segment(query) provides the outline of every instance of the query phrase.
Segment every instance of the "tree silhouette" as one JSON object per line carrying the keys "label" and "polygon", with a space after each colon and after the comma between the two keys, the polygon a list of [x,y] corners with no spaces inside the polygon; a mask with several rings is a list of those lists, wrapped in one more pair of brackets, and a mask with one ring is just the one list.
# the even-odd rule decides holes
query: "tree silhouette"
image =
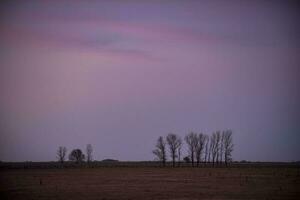
{"label": "tree silhouette", "polygon": [[205,137],[203,133],[201,133],[197,135],[197,140],[195,148],[195,152],[197,165],[198,167],[201,161],[201,158],[203,151],[205,143]]}
{"label": "tree silhouette", "polygon": [[192,166],[194,166],[194,159],[195,155],[194,155],[197,144],[197,134],[193,132],[190,132],[189,134],[185,136],[185,140],[188,146],[189,155],[191,159],[192,163]]}
{"label": "tree silhouette", "polygon": [[208,157],[209,151],[209,136],[207,135],[205,135],[205,163],[209,161],[209,155]]}
{"label": "tree silhouette", "polygon": [[87,144],[86,149],[87,158],[87,162],[90,163],[92,160],[92,155],[93,149],[91,144]]}
{"label": "tree silhouette", "polygon": [[61,161],[62,165],[65,160],[65,157],[67,152],[67,148],[63,146],[60,146],[57,151],[57,157],[60,163]]}
{"label": "tree silhouette", "polygon": [[175,134],[171,133],[169,134],[168,134],[166,139],[168,144],[172,160],[173,167],[175,167],[175,160],[177,156],[178,158],[177,151],[178,149],[181,145],[181,139]]}
{"label": "tree silhouette", "polygon": [[182,140],[179,136],[178,144],[179,142],[178,150],[177,148],[178,154],[178,166],[180,166],[181,160],[181,152],[182,144]]}
{"label": "tree silhouette", "polygon": [[216,135],[215,140],[216,155],[216,162],[218,165],[219,161],[220,149],[221,135],[220,131],[216,131],[215,134]]}
{"label": "tree silhouette", "polygon": [[211,159],[214,167],[214,165],[216,160],[217,152],[218,154],[217,139],[217,133],[215,132],[211,135],[210,143]]}
{"label": "tree silhouette", "polygon": [[156,149],[151,152],[158,158],[158,161],[159,159],[162,163],[164,167],[166,163],[166,143],[163,137],[161,136],[160,136],[157,141],[156,148]]}
{"label": "tree silhouette", "polygon": [[222,131],[220,145],[220,152],[219,150],[220,157],[219,155],[220,159],[221,164],[223,162],[224,148],[224,143],[225,131]]}
{"label": "tree silhouette", "polygon": [[84,161],[85,157],[85,156],[80,149],[74,149],[69,155],[69,160],[72,161],[76,161],[76,163],[80,163],[80,162]]}
{"label": "tree silhouette", "polygon": [[234,145],[233,144],[232,131],[230,130],[226,130],[224,133],[224,158],[226,166],[227,166],[230,161],[231,163],[232,158],[231,156],[233,149]]}

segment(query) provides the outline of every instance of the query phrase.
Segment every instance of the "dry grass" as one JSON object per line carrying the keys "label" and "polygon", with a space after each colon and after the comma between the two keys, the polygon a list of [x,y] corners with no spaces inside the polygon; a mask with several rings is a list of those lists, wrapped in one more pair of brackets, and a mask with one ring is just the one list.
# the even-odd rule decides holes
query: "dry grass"
{"label": "dry grass", "polygon": [[87,168],[75,169],[36,169],[0,170],[0,195],[6,199],[98,199],[160,199],[179,199],[183,200],[194,199],[300,199],[300,185],[299,168],[246,168],[169,168],[160,168],[142,167],[138,168],[126,167],[125,168],[118,167],[114,168],[95,168],[91,169]]}

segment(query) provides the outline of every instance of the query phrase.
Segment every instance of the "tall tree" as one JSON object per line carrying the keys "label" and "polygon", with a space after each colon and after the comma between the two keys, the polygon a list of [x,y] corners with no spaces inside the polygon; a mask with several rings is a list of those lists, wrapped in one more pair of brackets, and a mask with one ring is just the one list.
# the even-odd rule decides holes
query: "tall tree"
{"label": "tall tree", "polygon": [[209,160],[209,155],[208,157],[209,153],[209,136],[207,135],[205,135],[205,162],[206,164]]}
{"label": "tall tree", "polygon": [[213,145],[214,141],[212,140],[213,138],[211,134],[210,138],[209,151],[208,158],[208,162],[212,162],[212,150],[213,152],[212,148],[213,150]]}
{"label": "tall tree", "polygon": [[210,147],[211,153],[211,159],[214,167],[214,165],[216,160],[217,152],[218,154],[217,141],[216,143],[217,139],[217,134],[215,131],[211,136],[210,142],[211,148]]}
{"label": "tall tree", "polygon": [[162,163],[164,167],[166,164],[166,143],[163,137],[161,136],[160,136],[157,141],[156,148],[156,149],[151,152],[158,158],[158,161],[159,159]]}
{"label": "tall tree", "polygon": [[67,151],[67,148],[63,146],[60,146],[57,151],[57,157],[60,163],[61,161],[62,165],[65,160],[66,155]]}
{"label": "tall tree", "polygon": [[171,134],[168,134],[166,139],[168,144],[170,153],[171,155],[173,167],[175,167],[175,159],[178,157],[177,152],[177,151],[181,144],[181,140],[180,140],[179,136],[175,135],[177,134],[169,133]]}
{"label": "tall tree", "polygon": [[221,133],[220,131],[216,131],[215,133],[216,135],[215,139],[216,138],[215,142],[216,154],[216,161],[217,165],[219,162],[220,148],[221,137]]}
{"label": "tall tree", "polygon": [[85,156],[80,149],[74,149],[69,155],[69,160],[72,161],[76,161],[78,163],[82,162],[83,160],[84,162]]}
{"label": "tall tree", "polygon": [[190,132],[189,134],[185,136],[185,140],[188,146],[189,155],[191,159],[193,168],[194,166],[195,151],[197,144],[197,134],[193,132]]}
{"label": "tall tree", "polygon": [[232,157],[232,153],[234,145],[233,143],[232,132],[231,130],[226,130],[224,133],[224,158],[226,166],[227,166],[230,161],[231,163]]}
{"label": "tall tree", "polygon": [[92,155],[93,149],[91,144],[87,144],[86,149],[87,161],[89,164],[92,160]]}
{"label": "tall tree", "polygon": [[197,136],[197,140],[195,148],[195,152],[197,165],[198,167],[202,159],[202,157],[205,141],[205,135],[203,133],[199,133]]}
{"label": "tall tree", "polygon": [[178,166],[180,166],[181,160],[181,154],[182,144],[182,140],[180,136],[178,142],[179,142],[178,151]]}
{"label": "tall tree", "polygon": [[222,131],[221,137],[220,148],[220,162],[222,163],[223,162],[224,148],[224,137],[225,131]]}

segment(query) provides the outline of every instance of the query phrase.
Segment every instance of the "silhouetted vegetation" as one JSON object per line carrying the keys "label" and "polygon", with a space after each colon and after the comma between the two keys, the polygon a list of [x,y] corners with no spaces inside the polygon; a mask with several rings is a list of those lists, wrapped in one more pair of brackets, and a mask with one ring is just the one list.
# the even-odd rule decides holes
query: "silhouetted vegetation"
{"label": "silhouetted vegetation", "polygon": [[227,167],[228,163],[232,161],[232,156],[231,156],[233,149],[233,145],[234,147],[233,143],[232,132],[231,130],[226,130],[228,131],[223,132],[224,136],[224,149],[225,163]]}
{"label": "silhouetted vegetation", "polygon": [[196,140],[197,138],[196,144],[195,151],[197,166],[199,166],[199,165],[202,160],[202,156],[205,143],[205,137],[203,133],[200,133],[198,134]]}
{"label": "silhouetted vegetation", "polygon": [[72,150],[72,151],[69,156],[69,160],[71,161],[75,161],[77,163],[81,163],[83,160],[84,162],[85,156],[80,149],[76,149]]}
{"label": "silhouetted vegetation", "polygon": [[181,143],[181,138],[175,134],[171,133],[167,135],[167,141],[169,148],[172,160],[172,164],[174,168],[175,166],[175,160],[180,154],[180,150],[179,150],[181,146],[182,142]]}
{"label": "silhouetted vegetation", "polygon": [[92,160],[92,155],[93,149],[91,144],[87,144],[86,149],[87,159],[88,165]]}
{"label": "silhouetted vegetation", "polygon": [[156,148],[157,149],[153,150],[153,154],[156,156],[159,161],[161,161],[163,166],[167,165],[166,164],[167,157],[166,156],[166,143],[163,137],[161,136],[160,136],[157,141]]}
{"label": "silhouetted vegetation", "polygon": [[66,155],[67,151],[67,148],[63,146],[60,146],[57,151],[57,157],[60,163],[61,161],[62,165],[65,160]]}
{"label": "silhouetted vegetation", "polygon": [[[191,165],[193,167],[198,166],[196,167],[203,166],[204,163],[209,166],[213,166],[225,164],[226,167],[232,162],[233,142],[233,134],[231,130],[227,130],[223,131],[217,131],[213,132],[210,136],[203,133],[199,133],[191,132],[185,135],[184,139],[186,146],[187,151],[187,155],[184,155],[183,162],[182,162],[181,157],[183,142],[180,136],[174,133],[170,133],[166,136],[166,140],[162,135],[158,138],[156,143],[155,148],[152,152],[155,156],[155,160],[159,161],[162,166],[169,166],[172,164],[173,167],[177,166],[181,166],[181,162],[185,166]],[[91,144],[86,144],[86,155],[79,149],[73,149],[69,155],[69,160],[77,163],[82,163],[86,159],[88,166],[92,166],[91,163],[93,160],[93,148]],[[62,164],[64,163],[66,158],[67,148],[61,145],[56,152],[58,161]],[[169,150],[171,162],[167,162],[167,154],[166,150],[167,146]],[[111,159],[106,159],[101,162],[117,162],[117,160]],[[176,160],[178,163],[176,166]]]}
{"label": "silhouetted vegetation", "polygon": [[193,132],[189,133],[189,134],[185,136],[185,140],[188,146],[188,153],[190,157],[192,164],[193,168],[194,166],[195,150],[196,150],[197,144],[197,134]]}
{"label": "silhouetted vegetation", "polygon": [[[191,132],[184,137],[185,142],[187,146],[187,150],[188,155],[184,157],[184,161],[187,163],[191,162],[191,164],[194,168],[195,164],[200,167],[200,163],[212,163],[212,166],[219,165],[225,163],[226,167],[232,161],[233,143],[232,130],[226,130],[224,131],[219,131],[213,132],[211,136],[201,133],[198,134],[194,132]],[[169,133],[166,138],[169,149],[170,155],[172,162],[172,166],[175,167],[175,161],[178,157],[178,166],[180,166],[180,158],[181,154],[182,142],[181,138],[177,135],[173,133]],[[167,159],[165,148],[166,143],[161,135],[156,143],[156,148],[153,153],[159,161],[162,161],[164,167]]]}
{"label": "silhouetted vegetation", "polygon": [[186,162],[184,163],[190,163],[191,161],[190,162],[190,157],[186,156],[186,158],[185,156],[183,160]]}

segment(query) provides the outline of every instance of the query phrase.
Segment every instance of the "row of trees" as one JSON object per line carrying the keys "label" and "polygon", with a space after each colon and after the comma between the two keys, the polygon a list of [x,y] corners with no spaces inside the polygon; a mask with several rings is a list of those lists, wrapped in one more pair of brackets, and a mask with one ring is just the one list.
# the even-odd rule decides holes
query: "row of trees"
{"label": "row of trees", "polygon": [[[84,154],[81,150],[82,149],[76,149],[72,150],[70,154],[69,155],[69,159],[70,161],[74,161],[78,163],[79,163],[85,160],[85,157],[88,163],[92,161],[92,155],[93,149],[91,144],[87,144],[86,149],[86,157]],[[63,165],[63,163],[66,159],[67,152],[67,148],[63,146],[60,146],[57,151],[57,158]]]}
{"label": "row of trees", "polygon": [[[188,156],[183,159],[187,162],[191,161],[193,167],[201,163],[212,163],[213,165],[223,163],[223,162],[227,165],[232,159],[233,144],[232,131],[230,130],[226,130],[224,131],[217,131],[213,133],[210,136],[202,133],[191,132],[184,137],[184,140],[187,146]],[[168,147],[173,167],[175,167],[177,159],[178,165],[180,165],[182,148],[183,146],[183,141],[180,136],[173,133],[167,135],[166,139],[161,136],[158,139],[153,153],[159,161],[161,161],[164,167],[167,160],[167,149]],[[87,144],[86,149],[86,155],[79,149],[73,149],[70,153],[68,157],[70,161],[74,161],[78,163],[82,162],[86,159],[88,163],[92,161],[92,157],[93,149],[91,144]],[[57,151],[57,156],[58,160],[62,163],[66,160],[67,152],[67,148],[63,146],[60,146]]]}
{"label": "row of trees", "polygon": [[[197,134],[198,133],[191,132],[184,137],[184,140],[187,146],[188,156],[183,159],[186,161],[191,161],[193,168],[195,165],[199,166],[200,162],[208,163],[209,162],[214,164],[212,165],[223,163],[223,162],[227,165],[232,159],[233,144],[232,131],[230,130],[223,131],[218,131],[214,132],[211,136],[201,133]],[[183,144],[181,137],[173,133],[169,133],[165,139],[161,135],[158,139],[155,148],[153,152],[157,159],[162,162],[163,166],[165,166],[167,159],[167,149],[168,147],[173,166],[175,168],[176,158],[179,166],[181,159],[181,151]]]}

